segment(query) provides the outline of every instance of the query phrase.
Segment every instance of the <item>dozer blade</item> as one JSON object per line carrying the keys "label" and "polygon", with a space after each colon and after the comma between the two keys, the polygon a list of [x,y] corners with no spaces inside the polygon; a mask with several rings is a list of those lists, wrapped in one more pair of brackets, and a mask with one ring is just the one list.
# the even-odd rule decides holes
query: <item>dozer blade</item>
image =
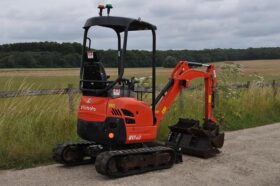
{"label": "dozer blade", "polygon": [[219,133],[219,126],[213,123],[206,123],[201,127],[198,120],[184,119],[180,118],[178,122],[174,125],[169,127],[170,131],[166,145],[180,151],[185,154],[196,156],[204,158],[208,158],[213,156],[219,152],[218,148],[222,147],[224,143],[224,133]]}

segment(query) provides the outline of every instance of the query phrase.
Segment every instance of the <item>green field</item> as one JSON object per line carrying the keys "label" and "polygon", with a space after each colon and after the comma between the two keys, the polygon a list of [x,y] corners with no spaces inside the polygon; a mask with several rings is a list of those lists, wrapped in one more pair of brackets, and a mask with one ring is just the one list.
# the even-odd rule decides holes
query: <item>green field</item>
{"label": "green field", "polygon": [[[54,95],[52,96],[22,97],[0,99],[0,168],[4,169],[9,168],[20,168],[33,166],[38,164],[51,163],[51,151],[54,144],[61,142],[72,140],[78,140],[76,133],[76,114],[69,115],[68,104],[68,97],[65,95]],[[217,63],[218,81],[219,85],[251,81],[251,89],[239,90],[228,88],[220,88],[216,103],[215,115],[218,119],[221,125],[223,130],[234,130],[262,125],[275,122],[280,121],[280,89],[275,97],[272,88],[259,88],[257,85],[263,82],[269,82],[273,79],[280,83],[280,60],[270,60],[268,61],[247,61],[235,62],[235,64],[221,62]],[[0,91],[24,90],[29,89],[45,89],[66,88],[68,84],[72,84],[78,88],[79,73],[79,69],[20,69],[16,70],[4,69],[0,69]],[[183,90],[168,113],[161,125],[159,132],[159,140],[164,140],[168,132],[167,126],[176,123],[179,117],[185,117],[203,120],[203,90],[192,90],[194,91]],[[161,88],[167,80],[172,69],[159,68],[157,72],[157,84]],[[151,69],[141,68],[139,69],[126,69],[127,76],[134,76],[139,77],[150,76]],[[116,74],[116,69],[106,69],[113,79]],[[79,107],[78,106],[80,95],[75,95],[75,108]],[[194,86],[201,83],[201,81],[195,81],[192,85]]]}

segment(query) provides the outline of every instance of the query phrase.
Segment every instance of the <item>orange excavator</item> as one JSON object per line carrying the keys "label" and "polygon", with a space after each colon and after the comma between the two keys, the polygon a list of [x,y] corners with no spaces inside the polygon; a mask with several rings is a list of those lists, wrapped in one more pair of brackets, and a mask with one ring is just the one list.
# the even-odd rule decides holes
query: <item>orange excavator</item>
{"label": "orange excavator", "polygon": [[[98,17],[89,18],[84,25],[84,32],[82,60],[80,71],[80,89],[83,94],[79,106],[77,126],[77,134],[85,141],[59,144],[53,149],[53,157],[56,162],[66,165],[73,165],[89,163],[95,163],[95,167],[98,173],[111,177],[121,177],[156,170],[170,168],[176,163],[182,162],[182,154],[188,154],[205,158],[211,157],[218,153],[224,142],[224,133],[219,133],[219,126],[213,115],[216,81],[216,77],[215,70],[213,65],[184,61],[180,61],[174,69],[169,78],[169,80],[163,89],[156,96],[156,26],[138,19],[134,19],[122,17],[115,17],[109,15],[112,5],[108,4],[105,6],[99,5],[100,12]],[[128,33],[131,31],[143,31],[141,30],[151,31],[152,37],[152,53],[151,57],[152,79],[151,104],[147,103],[134,97],[135,92],[139,93],[134,86],[138,83],[134,78],[128,79],[124,78],[124,67],[126,55]],[[168,111],[178,94],[181,90],[189,87],[191,81],[198,78],[203,78],[205,83],[205,112],[204,123],[200,124],[198,120],[180,118],[178,122],[174,125],[169,127],[170,131],[167,141],[163,144],[155,142],[160,124],[165,115]],[[118,67],[118,75],[115,80],[110,80],[106,72],[97,52],[91,48],[91,40],[88,36],[89,30],[99,26],[112,29],[116,33],[118,41],[117,46],[118,46],[116,66]],[[106,8],[108,16],[102,16],[102,10]],[[206,71],[197,70],[195,67],[205,67]],[[121,43],[122,37],[123,33],[123,43]]]}

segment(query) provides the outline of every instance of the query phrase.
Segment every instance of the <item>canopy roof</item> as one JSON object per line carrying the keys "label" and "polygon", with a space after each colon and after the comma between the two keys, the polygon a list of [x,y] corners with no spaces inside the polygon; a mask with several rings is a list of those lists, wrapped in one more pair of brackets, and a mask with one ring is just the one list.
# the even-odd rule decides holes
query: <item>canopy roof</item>
{"label": "canopy roof", "polygon": [[98,17],[95,17],[89,18],[86,22],[84,26],[86,29],[92,26],[99,26],[108,27],[113,29],[118,32],[123,32],[129,25],[128,31],[145,30],[156,30],[156,26],[153,25],[147,22],[142,21],[139,19],[134,19],[122,17],[106,16],[102,16]]}

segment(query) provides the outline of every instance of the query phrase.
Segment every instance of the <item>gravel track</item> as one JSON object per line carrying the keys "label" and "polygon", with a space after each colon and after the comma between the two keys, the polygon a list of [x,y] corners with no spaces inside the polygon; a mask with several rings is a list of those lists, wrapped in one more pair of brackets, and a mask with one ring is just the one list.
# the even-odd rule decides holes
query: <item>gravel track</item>
{"label": "gravel track", "polygon": [[184,156],[184,163],[176,165],[170,169],[153,172],[116,179],[109,179],[97,173],[93,165],[87,165],[75,167],[65,167],[57,164],[21,170],[16,170],[0,171],[0,186],[10,185],[31,186],[40,185],[51,186],[55,185],[59,186],[74,185],[80,186],[87,185],[92,185],[96,186],[101,185],[123,185],[121,186],[130,185],[167,185],[190,185],[194,186],[199,185],[213,185],[217,186],[221,185],[252,185],[256,186],[261,185],[280,185],[280,123],[260,127],[230,132],[226,133],[226,138],[225,145],[222,149],[222,153],[211,159],[206,160],[188,156]]}

